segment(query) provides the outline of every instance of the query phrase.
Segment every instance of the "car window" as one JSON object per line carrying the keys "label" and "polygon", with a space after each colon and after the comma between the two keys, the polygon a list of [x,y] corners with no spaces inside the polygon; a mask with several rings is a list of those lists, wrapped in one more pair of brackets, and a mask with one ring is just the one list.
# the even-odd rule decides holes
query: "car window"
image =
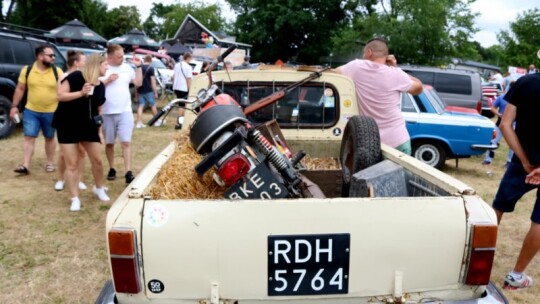
{"label": "car window", "polygon": [[407,73],[419,79],[423,84],[427,84],[432,85],[434,84],[434,74],[433,72],[419,71],[406,70]]}
{"label": "car window", "polygon": [[56,66],[61,68],[62,70],[66,70],[66,63],[64,59],[64,57],[60,51],[55,48],[53,48],[53,49],[55,56],[55,64]]}
{"label": "car window", "polygon": [[0,47],[0,62],[1,62],[5,64],[14,64],[14,59],[12,50],[9,43],[9,40],[2,38],[0,38],[0,45],[2,45],[2,47]]}
{"label": "car window", "polygon": [[428,90],[429,89],[424,89],[424,91],[423,91],[430,101],[432,105],[437,113],[442,113],[444,110],[446,106],[445,102],[443,101],[442,100],[434,89]]}
{"label": "car window", "polygon": [[421,113],[426,113],[428,112],[427,109],[421,99],[419,95],[415,96],[413,96],[413,97],[418,108]]}
{"label": "car window", "polygon": [[[335,88],[322,84],[312,84],[296,88],[284,96],[284,98],[273,104],[252,113],[249,118],[253,123],[263,123],[275,119],[283,129],[302,127],[306,128],[329,127],[337,123],[336,112],[337,99]],[[230,95],[244,107],[248,106],[267,96],[286,87],[285,85],[279,85],[271,83],[256,83],[237,82],[233,83],[221,83],[222,91]]]}
{"label": "car window", "polygon": [[31,64],[35,59],[34,53],[34,49],[30,44],[28,41],[20,40],[11,40],[11,42],[10,43],[13,49],[14,58],[15,60],[15,64],[26,65]]}
{"label": "car window", "polygon": [[401,105],[401,111],[403,112],[407,112],[416,113],[417,111],[411,98],[409,94],[404,93],[402,94]]}
{"label": "car window", "polygon": [[439,92],[456,94],[460,94],[469,95],[472,93],[471,80],[470,76],[466,75],[460,75],[441,73],[437,73],[435,82],[434,86]]}

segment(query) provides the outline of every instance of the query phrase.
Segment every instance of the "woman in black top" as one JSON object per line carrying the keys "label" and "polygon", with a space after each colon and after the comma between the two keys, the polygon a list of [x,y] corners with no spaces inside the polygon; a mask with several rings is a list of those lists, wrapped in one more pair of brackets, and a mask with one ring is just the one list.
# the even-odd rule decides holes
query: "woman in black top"
{"label": "woman in black top", "polygon": [[99,109],[105,101],[105,86],[97,78],[103,76],[108,68],[106,57],[96,54],[87,58],[86,63],[82,70],[71,73],[62,81],[58,91],[59,104],[53,119],[53,126],[57,129],[58,141],[65,158],[66,164],[65,178],[72,197],[71,211],[79,211],[81,203],[78,197],[78,178],[79,174],[77,165],[78,157],[78,144],[82,143],[90,159],[95,185],[93,191],[101,201],[108,201],[109,197],[105,194],[106,189],[103,185],[103,165],[100,152],[101,134],[101,127],[99,121]]}

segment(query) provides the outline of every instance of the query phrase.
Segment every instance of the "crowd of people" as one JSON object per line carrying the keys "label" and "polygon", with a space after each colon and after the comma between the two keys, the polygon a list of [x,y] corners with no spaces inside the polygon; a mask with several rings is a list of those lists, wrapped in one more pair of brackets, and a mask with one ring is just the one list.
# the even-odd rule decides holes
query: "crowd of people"
{"label": "crowd of people", "polygon": [[[86,57],[82,52],[68,51],[68,69],[64,72],[54,65],[55,54],[51,45],[43,44],[35,49],[36,59],[34,63],[22,68],[14,95],[10,117],[14,120],[19,117],[19,104],[26,95],[23,125],[24,142],[23,149],[23,163],[13,171],[21,175],[29,175],[31,162],[35,147],[35,140],[41,131],[45,138],[46,165],[44,169],[48,172],[55,172],[54,159],[57,141],[60,147],[60,155],[58,159],[58,179],[53,189],[60,191],[66,186],[71,196],[70,211],[78,211],[82,208],[78,190],[85,190],[88,186],[82,181],[85,154],[88,155],[94,180],[93,192],[100,201],[110,201],[104,182],[104,166],[101,157],[101,144],[105,144],[105,152],[109,167],[107,179],[113,181],[116,177],[114,157],[114,149],[117,137],[121,146],[125,172],[125,182],[130,183],[135,177],[131,168],[131,144],[134,121],[131,106],[130,82],[137,87],[143,86],[142,60],[136,56],[132,60],[136,70],[124,62],[124,51],[120,45],[110,45],[105,53]],[[140,98],[146,101],[147,95],[143,90]],[[155,87],[150,80],[150,87],[156,92]]]}

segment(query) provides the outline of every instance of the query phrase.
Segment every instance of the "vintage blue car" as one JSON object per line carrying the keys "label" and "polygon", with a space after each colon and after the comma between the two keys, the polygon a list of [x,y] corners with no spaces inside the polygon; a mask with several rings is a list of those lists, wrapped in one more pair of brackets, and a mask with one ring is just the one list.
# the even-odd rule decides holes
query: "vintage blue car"
{"label": "vintage blue car", "polygon": [[411,140],[412,146],[412,156],[432,166],[440,169],[448,158],[458,159],[481,154],[488,150],[493,150],[498,147],[490,142],[495,137],[495,123],[471,109],[455,107],[447,108],[445,103],[440,98],[435,90],[430,86],[425,86],[423,92],[416,97],[409,94],[402,94],[402,111]]}

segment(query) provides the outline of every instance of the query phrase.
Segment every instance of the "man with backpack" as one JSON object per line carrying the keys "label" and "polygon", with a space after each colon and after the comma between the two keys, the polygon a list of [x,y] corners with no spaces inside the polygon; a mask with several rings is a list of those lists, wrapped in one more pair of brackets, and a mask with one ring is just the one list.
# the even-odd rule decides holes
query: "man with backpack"
{"label": "man with backpack", "polygon": [[58,104],[57,95],[57,84],[58,78],[62,76],[62,70],[54,65],[55,55],[52,47],[47,44],[42,44],[35,49],[36,61],[31,65],[23,67],[20,73],[17,86],[14,93],[12,107],[10,113],[10,118],[15,119],[19,114],[18,107],[26,92],[27,98],[27,102],[23,113],[24,153],[23,163],[13,171],[22,175],[29,175],[29,168],[32,157],[34,153],[35,141],[41,130],[45,138],[46,165],[45,170],[52,173],[55,169],[54,164],[54,155],[56,147],[55,130],[52,126],[52,119]]}

